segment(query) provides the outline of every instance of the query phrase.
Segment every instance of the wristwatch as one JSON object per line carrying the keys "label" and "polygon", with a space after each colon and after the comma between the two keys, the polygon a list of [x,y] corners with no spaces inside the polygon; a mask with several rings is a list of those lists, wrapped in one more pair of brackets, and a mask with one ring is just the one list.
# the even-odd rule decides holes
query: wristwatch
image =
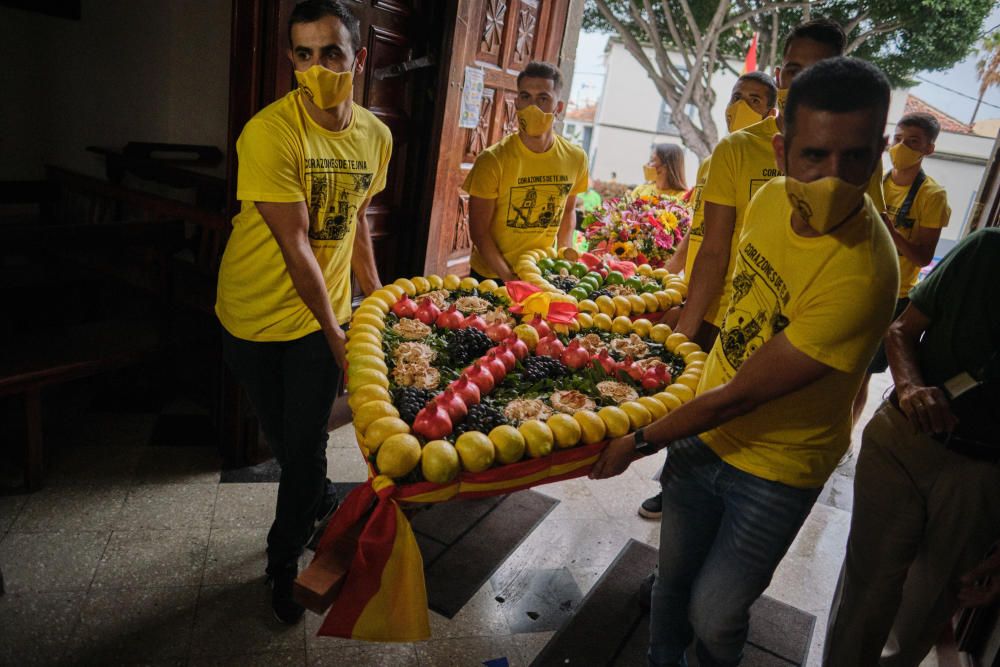
{"label": "wristwatch", "polygon": [[645,439],[644,427],[638,429],[634,432],[635,448],[636,452],[643,455],[652,453],[656,451],[655,446]]}

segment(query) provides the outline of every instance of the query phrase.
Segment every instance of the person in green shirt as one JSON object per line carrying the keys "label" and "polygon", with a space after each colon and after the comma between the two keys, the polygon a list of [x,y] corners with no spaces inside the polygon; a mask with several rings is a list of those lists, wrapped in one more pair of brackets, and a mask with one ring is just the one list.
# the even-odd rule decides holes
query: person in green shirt
{"label": "person in green shirt", "polygon": [[1000,303],[994,291],[1000,277],[1000,228],[977,230],[956,246],[924,281],[909,292],[910,302],[884,338],[895,389],[864,430],[855,481],[852,521],[844,565],[829,619],[824,665],[832,667],[863,665],[919,665],[958,606],[983,606],[1000,598],[1000,551],[984,557],[1000,538],[1000,363]]}

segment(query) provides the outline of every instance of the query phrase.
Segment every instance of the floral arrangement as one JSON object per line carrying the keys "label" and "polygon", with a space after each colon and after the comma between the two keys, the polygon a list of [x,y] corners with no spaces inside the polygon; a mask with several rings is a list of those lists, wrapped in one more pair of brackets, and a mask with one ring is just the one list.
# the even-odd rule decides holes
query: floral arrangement
{"label": "floral arrangement", "polygon": [[610,254],[620,260],[631,260],[638,264],[648,264],[655,268],[662,267],[678,246],[690,227],[691,211],[684,202],[677,198],[648,195],[636,198],[626,196],[605,201],[600,208],[587,215],[583,223],[588,246],[590,252]]}

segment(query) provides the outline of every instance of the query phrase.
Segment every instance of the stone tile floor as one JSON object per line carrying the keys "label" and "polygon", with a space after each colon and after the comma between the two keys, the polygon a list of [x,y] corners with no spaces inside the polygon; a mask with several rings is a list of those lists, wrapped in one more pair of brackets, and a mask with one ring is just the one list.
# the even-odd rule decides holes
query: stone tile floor
{"label": "stone tile floor", "polygon": [[[34,494],[0,496],[0,563],[8,590],[0,599],[0,664],[23,665],[97,664],[194,665],[350,665],[404,666],[473,665],[504,657],[511,666],[529,665],[554,632],[513,633],[510,612],[497,599],[527,572],[548,569],[567,570],[584,595],[630,537],[657,546],[659,524],[636,515],[639,503],[658,490],[654,478],[663,457],[640,460],[620,477],[599,482],[577,479],[536,489],[561,501],[452,620],[431,612],[433,639],[417,644],[373,644],[315,636],[322,618],[309,614],[299,626],[285,627],[273,620],[263,579],[265,538],[277,492],[275,483],[219,483],[219,462],[211,448],[195,446],[146,446],[153,423],[134,415],[122,421],[122,431],[115,431],[115,420],[102,413],[55,449],[52,468],[44,489]],[[817,621],[808,665],[819,665],[828,611],[849,527],[854,459],[839,467],[777,572],[767,595],[816,615]],[[333,431],[327,450],[333,481],[363,481],[366,467],[356,452],[351,425]],[[865,423],[889,385],[888,376],[874,377]]]}

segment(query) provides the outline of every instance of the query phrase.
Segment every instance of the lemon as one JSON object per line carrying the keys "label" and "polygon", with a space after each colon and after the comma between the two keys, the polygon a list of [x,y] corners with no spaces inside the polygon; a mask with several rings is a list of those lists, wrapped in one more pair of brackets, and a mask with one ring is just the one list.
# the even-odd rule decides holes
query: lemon
{"label": "lemon", "polygon": [[387,309],[383,312],[388,312],[388,308],[392,306],[397,301],[397,297],[392,293],[384,288],[377,290],[370,295],[367,300],[378,301],[382,302]]}
{"label": "lemon", "polygon": [[380,473],[392,478],[402,477],[410,473],[419,463],[421,456],[421,448],[418,439],[413,435],[406,433],[400,433],[388,437],[382,444],[377,453],[376,465]]}
{"label": "lemon", "polygon": [[493,443],[487,435],[477,431],[470,431],[458,436],[455,447],[463,468],[469,472],[475,473],[484,471],[493,465],[495,457],[495,449]]}
{"label": "lemon", "polygon": [[370,343],[360,342],[356,342],[349,351],[347,356],[349,361],[363,357],[371,356],[382,359],[383,357],[382,347]]}
{"label": "lemon", "polygon": [[552,327],[556,332],[566,335],[576,333],[582,328],[578,321],[574,318],[569,324],[553,324]]}
{"label": "lemon", "polygon": [[646,312],[656,312],[662,309],[656,296],[651,293],[645,292],[639,295],[646,307]]}
{"label": "lemon", "polygon": [[657,299],[659,310],[666,311],[673,307],[674,303],[672,297],[665,291],[661,290],[652,294]]}
{"label": "lemon", "polygon": [[701,373],[693,373],[686,370],[685,372],[674,380],[675,383],[686,386],[696,392],[701,380]]}
{"label": "lemon", "polygon": [[377,419],[367,426],[364,432],[364,444],[372,452],[376,451],[383,443],[387,438],[398,433],[410,433],[410,428],[406,422],[398,417],[386,416]]}
{"label": "lemon", "polygon": [[686,402],[695,397],[695,390],[684,384],[673,383],[664,390],[667,394],[673,394],[680,398],[682,402]]}
{"label": "lemon", "polygon": [[479,283],[478,288],[481,293],[492,292],[497,289],[498,285],[495,281],[491,279],[487,279]]}
{"label": "lemon", "polygon": [[443,288],[443,281],[442,277],[436,274],[431,274],[425,277],[430,284],[431,288],[435,290]]}
{"label": "lemon", "polygon": [[655,421],[664,416],[667,412],[667,408],[652,396],[641,396],[636,402],[646,408],[649,412],[653,421]]}
{"label": "lemon", "polygon": [[644,263],[637,266],[637,271],[640,275],[647,276],[651,276],[653,273],[653,269],[648,263]]}
{"label": "lemon", "polygon": [[654,279],[659,280],[669,275],[669,271],[665,268],[661,267],[662,268],[657,268],[653,270],[651,275]]}
{"label": "lemon", "polygon": [[703,370],[705,365],[705,361],[701,360],[687,361],[686,359],[686,364],[685,371],[692,370],[696,369]]}
{"label": "lemon", "polygon": [[697,352],[701,352],[701,348],[696,343],[688,341],[688,342],[679,343],[673,351],[686,359],[688,354]]}
{"label": "lemon", "polygon": [[653,397],[663,405],[668,412],[675,410],[683,404],[683,402],[677,395],[663,391],[656,394]]}
{"label": "lemon", "polygon": [[685,364],[689,367],[695,363],[701,362],[703,364],[707,357],[707,353],[699,348],[699,349],[684,355]]}
{"label": "lemon", "polygon": [[373,309],[382,314],[388,313],[390,309],[390,304],[386,303],[383,299],[369,296],[361,302],[359,309]]}
{"label": "lemon", "polygon": [[393,284],[398,286],[403,289],[404,292],[411,297],[415,296],[417,292],[416,287],[413,282],[405,278],[400,278],[393,282]]}
{"label": "lemon", "polygon": [[576,304],[578,303],[575,297],[560,291],[552,294],[551,301],[556,302],[571,303]]}
{"label": "lemon", "polygon": [[382,341],[381,336],[374,335],[366,332],[367,333],[362,333],[348,339],[345,345],[346,350],[350,351],[353,348],[361,344],[372,345],[381,348]]}
{"label": "lemon", "polygon": [[672,332],[672,330],[668,325],[660,323],[653,326],[650,332],[649,336],[654,342],[663,343]]}
{"label": "lemon", "polygon": [[609,438],[615,438],[620,437],[628,433],[630,429],[630,420],[628,414],[619,407],[615,406],[607,406],[599,409],[598,414],[605,424],[606,428],[606,436]]}
{"label": "lemon", "polygon": [[630,312],[637,314],[642,313],[646,311],[646,303],[639,294],[631,294],[626,296],[626,298],[630,305]]}
{"label": "lemon", "polygon": [[684,299],[683,294],[673,287],[670,287],[662,291],[670,298],[672,305],[678,305],[682,303]]}
{"label": "lemon", "polygon": [[370,334],[376,338],[381,339],[382,330],[370,324],[362,324],[352,323],[351,327],[347,330],[346,337],[350,340],[362,333]]}
{"label": "lemon", "polygon": [[579,312],[576,317],[576,321],[581,329],[588,329],[594,327],[594,320],[592,316],[588,313],[584,312]]}
{"label": "lemon", "polygon": [[462,290],[471,291],[477,289],[479,285],[479,281],[475,278],[470,276],[463,278],[460,282],[460,287]]}
{"label": "lemon", "polygon": [[679,278],[675,277],[667,281],[666,287],[674,290],[680,294],[682,299],[686,297],[688,293],[688,284]]}
{"label": "lemon", "polygon": [[385,326],[384,320],[382,318],[378,318],[369,313],[363,313],[352,317],[352,323],[359,325],[369,325],[380,331],[384,330]]}
{"label": "lemon", "polygon": [[389,387],[387,375],[373,369],[363,369],[356,372],[348,373],[348,381],[347,386],[348,392],[352,392],[367,384],[376,384],[385,388]]}
{"label": "lemon", "polygon": [[503,465],[515,462],[523,458],[526,444],[523,436],[516,428],[510,425],[500,425],[491,430],[488,436],[496,451],[496,460]]}
{"label": "lemon", "polygon": [[447,274],[443,279],[443,288],[450,290],[455,290],[459,288],[462,279],[458,276],[453,274]]}
{"label": "lemon", "polygon": [[584,444],[592,444],[602,441],[605,437],[607,428],[602,418],[595,412],[588,410],[582,410],[574,413],[573,418],[577,421],[581,428],[581,439]]}
{"label": "lemon", "polygon": [[689,339],[683,334],[675,332],[668,336],[664,343],[668,351],[674,352],[679,345],[688,341]]}
{"label": "lemon", "polygon": [[625,335],[631,333],[632,329],[632,322],[626,315],[613,318],[611,330],[613,333]]}
{"label": "lemon", "polygon": [[355,410],[353,414],[353,421],[356,428],[363,433],[374,422],[379,419],[386,417],[399,418],[399,412],[390,402],[382,400],[373,400],[365,403]]}
{"label": "lemon", "polygon": [[641,318],[632,322],[631,326],[633,332],[643,338],[647,338],[649,335],[653,325],[648,319]]}
{"label": "lemon", "polygon": [[537,420],[530,420],[521,424],[518,429],[525,440],[526,448],[529,457],[533,458],[537,458],[548,455],[552,452],[554,441],[554,437],[552,431],[544,422]]}
{"label": "lemon", "polygon": [[387,292],[392,294],[393,298],[392,304],[399,300],[405,293],[405,292],[401,286],[394,284],[390,284],[388,285],[384,285],[382,289]]}
{"label": "lemon", "polygon": [[348,396],[348,403],[350,408],[355,412],[363,405],[369,402],[376,401],[383,401],[391,404],[391,396],[386,388],[376,385],[368,385],[360,388]]}
{"label": "lemon", "polygon": [[431,290],[431,286],[427,278],[418,276],[410,279],[415,287],[418,294],[422,294],[427,292]]}
{"label": "lemon", "polygon": [[628,401],[621,404],[621,409],[625,412],[628,417],[630,425],[630,430],[636,430],[649,424],[652,420],[652,415],[643,405],[635,401]]}
{"label": "lemon", "polygon": [[615,315],[616,309],[614,301],[607,295],[600,295],[594,302],[597,307],[599,312],[611,316]]}
{"label": "lemon", "polygon": [[626,316],[630,314],[632,307],[632,305],[627,297],[623,296],[615,296],[612,300],[615,310],[615,315],[620,316]]}
{"label": "lemon", "polygon": [[613,322],[610,316],[602,312],[593,316],[593,322],[594,326],[603,331],[612,331]]}
{"label": "lemon", "polygon": [[433,440],[424,446],[421,455],[421,466],[423,475],[426,480],[433,483],[442,484],[452,481],[458,474],[460,470],[460,460],[456,449],[450,442],[443,440]]}
{"label": "lemon", "polygon": [[506,286],[502,285],[493,290],[493,295],[507,300],[511,300],[510,299]]}
{"label": "lemon", "polygon": [[377,306],[370,304],[366,304],[361,306],[352,313],[351,322],[353,322],[358,316],[363,316],[380,321],[384,321],[386,315]]}
{"label": "lemon", "polygon": [[388,375],[389,369],[381,357],[370,355],[366,355],[358,358],[354,358],[348,357],[350,370],[353,372],[365,369],[372,369]]}
{"label": "lemon", "polygon": [[531,351],[533,351],[539,340],[539,335],[536,329],[528,324],[521,324],[514,327],[513,331],[518,338],[524,342]]}
{"label": "lemon", "polygon": [[594,313],[601,312],[599,308],[596,303],[592,300],[588,299],[584,299],[578,303],[578,311],[586,313]]}
{"label": "lemon", "polygon": [[582,426],[571,416],[564,413],[558,413],[551,416],[546,422],[547,425],[552,432],[556,447],[561,448],[569,448],[579,443],[582,437]]}

